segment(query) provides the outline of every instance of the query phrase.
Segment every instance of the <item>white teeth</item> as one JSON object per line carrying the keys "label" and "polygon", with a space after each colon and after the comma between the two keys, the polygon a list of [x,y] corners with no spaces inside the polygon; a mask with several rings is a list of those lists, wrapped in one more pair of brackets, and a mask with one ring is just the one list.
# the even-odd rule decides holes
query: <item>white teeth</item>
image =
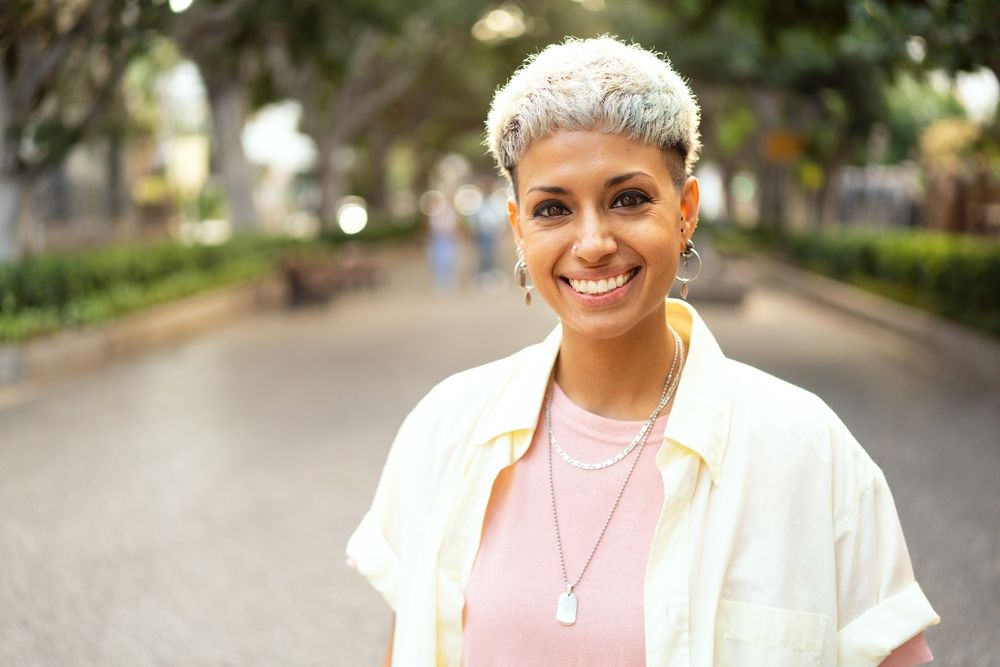
{"label": "white teeth", "polygon": [[611,278],[603,279],[596,281],[580,280],[572,279],[569,281],[572,287],[578,292],[593,295],[602,294],[621,287],[634,277],[636,270],[634,269],[627,272]]}

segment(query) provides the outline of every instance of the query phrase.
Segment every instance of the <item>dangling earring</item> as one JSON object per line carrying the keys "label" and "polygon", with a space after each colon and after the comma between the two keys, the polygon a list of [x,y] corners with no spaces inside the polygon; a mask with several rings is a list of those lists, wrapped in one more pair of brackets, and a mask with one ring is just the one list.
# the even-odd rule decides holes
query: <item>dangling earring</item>
{"label": "dangling earring", "polygon": [[513,268],[516,284],[526,291],[524,293],[525,304],[530,307],[531,301],[531,291],[535,286],[529,282],[529,277],[527,265],[524,256],[522,248],[518,245],[517,250],[517,260]]}
{"label": "dangling earring", "polygon": [[[689,284],[698,278],[702,269],[702,261],[696,249],[692,240],[688,239],[685,244],[685,251],[679,254],[682,261],[684,276],[680,276],[680,271],[676,277],[676,281],[681,283],[680,292],[681,298],[685,300],[688,298],[689,288]],[[692,258],[697,260],[697,267],[693,274],[691,274],[689,264]]]}

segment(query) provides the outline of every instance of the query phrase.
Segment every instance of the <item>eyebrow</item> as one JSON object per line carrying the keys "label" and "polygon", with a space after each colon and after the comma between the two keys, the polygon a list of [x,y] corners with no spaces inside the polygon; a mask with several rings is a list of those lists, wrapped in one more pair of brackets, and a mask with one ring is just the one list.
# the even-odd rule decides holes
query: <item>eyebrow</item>
{"label": "eyebrow", "polygon": [[541,191],[553,194],[557,194],[564,195],[569,194],[568,190],[562,187],[558,186],[534,186],[527,191],[526,194],[529,194],[534,191]]}
{"label": "eyebrow", "polygon": [[[605,181],[604,186],[605,189],[621,184],[637,176],[650,176],[646,172],[638,170],[612,177]],[[534,191],[540,191],[552,194],[565,195],[570,194],[566,188],[559,186],[535,186],[530,188],[525,194],[529,194]]]}
{"label": "eyebrow", "polygon": [[610,178],[604,183],[604,187],[607,188],[624,183],[634,177],[639,176],[650,176],[646,172],[639,170],[634,171]]}

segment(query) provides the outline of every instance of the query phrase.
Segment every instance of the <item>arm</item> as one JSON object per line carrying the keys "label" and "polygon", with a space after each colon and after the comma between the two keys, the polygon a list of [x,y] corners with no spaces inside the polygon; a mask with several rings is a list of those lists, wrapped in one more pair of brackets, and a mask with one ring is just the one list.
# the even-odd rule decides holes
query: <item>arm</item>
{"label": "arm", "polygon": [[391,619],[389,628],[387,649],[382,663],[383,667],[391,667],[392,663],[393,644],[393,640],[395,621],[395,617],[394,613]]}
{"label": "arm", "polygon": [[873,476],[858,489],[853,511],[842,523],[836,540],[838,596],[838,664],[842,667],[874,667],[881,664],[907,666],[927,663],[926,654],[911,655],[912,644],[894,656],[890,655],[940,620],[915,579],[896,509],[884,475],[876,468]]}
{"label": "arm", "polygon": [[927,664],[933,661],[933,656],[922,632],[894,650],[891,654],[880,663],[879,667],[912,667]]}

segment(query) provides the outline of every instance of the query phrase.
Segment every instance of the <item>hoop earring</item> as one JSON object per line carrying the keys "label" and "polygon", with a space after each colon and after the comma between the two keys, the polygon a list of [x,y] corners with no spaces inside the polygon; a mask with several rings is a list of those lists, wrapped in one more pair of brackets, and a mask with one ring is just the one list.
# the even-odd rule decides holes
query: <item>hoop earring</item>
{"label": "hoop earring", "polygon": [[[702,269],[702,260],[695,248],[693,241],[688,239],[685,244],[685,251],[679,254],[683,264],[683,270],[686,275],[682,277],[679,273],[676,277],[676,281],[681,283],[680,292],[681,299],[687,300],[689,291],[689,284],[698,278]],[[689,263],[692,258],[697,259],[697,268],[692,275],[690,271]]]}
{"label": "hoop earring", "polygon": [[519,245],[517,251],[517,260],[513,269],[516,283],[520,288],[524,289],[524,299],[527,306],[531,305],[531,291],[535,286],[529,282],[529,275],[526,262],[524,256],[523,251]]}

